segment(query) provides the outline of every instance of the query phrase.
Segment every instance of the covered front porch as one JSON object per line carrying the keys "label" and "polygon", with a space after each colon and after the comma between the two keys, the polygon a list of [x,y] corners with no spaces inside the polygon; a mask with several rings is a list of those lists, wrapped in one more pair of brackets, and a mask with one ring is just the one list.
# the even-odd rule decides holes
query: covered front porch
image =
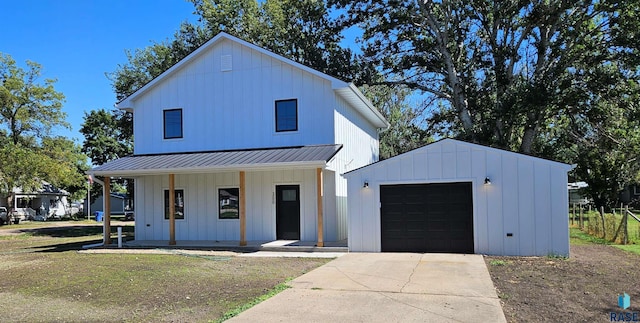
{"label": "covered front porch", "polygon": [[[104,176],[104,192],[110,192],[110,177],[126,177],[135,179],[135,240],[125,245],[132,247],[174,246],[218,248],[244,247],[257,249],[272,248],[314,248],[327,246],[327,240],[332,242],[331,246],[341,247],[337,241],[347,238],[336,231],[337,224],[334,179],[336,173],[326,168],[327,163],[341,147],[340,144],[269,149],[179,154],[163,154],[126,157],[97,167],[90,171],[91,176]],[[106,230],[110,229],[110,206],[106,202],[104,218]],[[105,244],[109,244],[110,237],[105,237]]]}

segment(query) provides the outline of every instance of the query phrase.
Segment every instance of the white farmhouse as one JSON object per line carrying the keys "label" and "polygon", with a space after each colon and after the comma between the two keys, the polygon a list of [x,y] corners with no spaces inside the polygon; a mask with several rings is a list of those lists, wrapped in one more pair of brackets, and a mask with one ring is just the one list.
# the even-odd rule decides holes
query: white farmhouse
{"label": "white farmhouse", "polygon": [[390,125],[355,86],[297,63],[225,33],[220,33],[175,65],[118,104],[118,108],[133,112],[134,127],[134,154],[94,168],[88,173],[104,177],[108,187],[110,177],[135,178],[135,239],[146,241],[164,240],[174,245],[178,241],[235,241],[241,246],[249,241],[292,240],[313,241],[319,247],[327,241],[339,241],[347,238],[347,182],[340,174],[378,161],[378,131]]}

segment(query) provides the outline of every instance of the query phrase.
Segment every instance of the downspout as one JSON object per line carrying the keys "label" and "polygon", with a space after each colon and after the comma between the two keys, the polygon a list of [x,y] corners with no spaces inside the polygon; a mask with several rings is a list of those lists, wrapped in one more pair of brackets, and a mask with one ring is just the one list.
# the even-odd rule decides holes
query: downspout
{"label": "downspout", "polygon": [[[81,248],[86,249],[103,246],[106,237],[105,226],[105,221],[103,217],[103,237],[102,242],[94,244],[87,245],[83,245]],[[103,210],[104,212],[105,205],[104,205],[106,197],[105,196],[105,186],[104,181],[102,181],[97,178],[91,174],[88,174],[91,181],[95,182],[101,185],[103,190]],[[90,201],[89,197],[87,201],[88,208],[89,210]],[[88,215],[88,218],[90,218],[90,215]]]}

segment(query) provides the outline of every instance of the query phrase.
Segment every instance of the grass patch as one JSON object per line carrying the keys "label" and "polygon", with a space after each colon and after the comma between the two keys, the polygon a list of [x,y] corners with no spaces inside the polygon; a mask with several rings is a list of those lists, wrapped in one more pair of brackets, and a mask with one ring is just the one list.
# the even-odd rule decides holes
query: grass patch
{"label": "grass patch", "polygon": [[574,227],[570,227],[570,243],[574,245],[579,245],[602,244],[611,244],[610,242],[601,238],[596,237],[582,231],[578,228]]}
{"label": "grass patch", "polygon": [[634,244],[636,245],[613,245],[616,247],[623,250],[637,254],[640,254],[640,245]]}
{"label": "grass patch", "polygon": [[490,263],[491,266],[503,266],[507,265],[507,261],[501,260],[491,260]]}
{"label": "grass patch", "polygon": [[595,237],[586,233],[575,227],[570,227],[570,241],[572,245],[588,245],[597,244],[606,245],[610,245],[625,251],[637,254],[640,254],[640,244],[630,244],[626,245],[614,244],[608,241],[601,238]]}
{"label": "grass patch", "polygon": [[505,300],[505,301],[510,299],[512,297],[508,294],[504,293],[498,293],[498,297],[503,300]]}
{"label": "grass patch", "polygon": [[[222,317],[217,320],[210,322],[220,323],[230,319],[236,316],[254,306],[264,301],[285,290],[291,287],[285,283],[281,283],[277,285],[267,293],[260,296],[254,299],[247,303],[241,305],[225,313]],[[288,281],[292,279],[287,279]]]}
{"label": "grass patch", "polygon": [[0,240],[14,240],[29,239],[34,236],[33,235],[32,233],[23,233],[19,234],[11,235],[0,236]]}

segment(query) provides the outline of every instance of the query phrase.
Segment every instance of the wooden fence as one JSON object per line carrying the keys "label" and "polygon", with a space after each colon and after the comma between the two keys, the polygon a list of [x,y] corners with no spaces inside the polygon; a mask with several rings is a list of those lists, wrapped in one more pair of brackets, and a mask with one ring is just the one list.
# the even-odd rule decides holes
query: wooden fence
{"label": "wooden fence", "polygon": [[616,243],[626,244],[630,243],[629,226],[630,217],[637,227],[636,235],[640,235],[640,217],[631,212],[628,207],[621,204],[619,209],[614,208],[611,213],[605,213],[603,206],[596,212],[592,212],[591,206],[587,206],[587,210],[581,205],[573,204],[570,214],[570,218],[571,226],[575,226],[593,235],[610,241]]}

